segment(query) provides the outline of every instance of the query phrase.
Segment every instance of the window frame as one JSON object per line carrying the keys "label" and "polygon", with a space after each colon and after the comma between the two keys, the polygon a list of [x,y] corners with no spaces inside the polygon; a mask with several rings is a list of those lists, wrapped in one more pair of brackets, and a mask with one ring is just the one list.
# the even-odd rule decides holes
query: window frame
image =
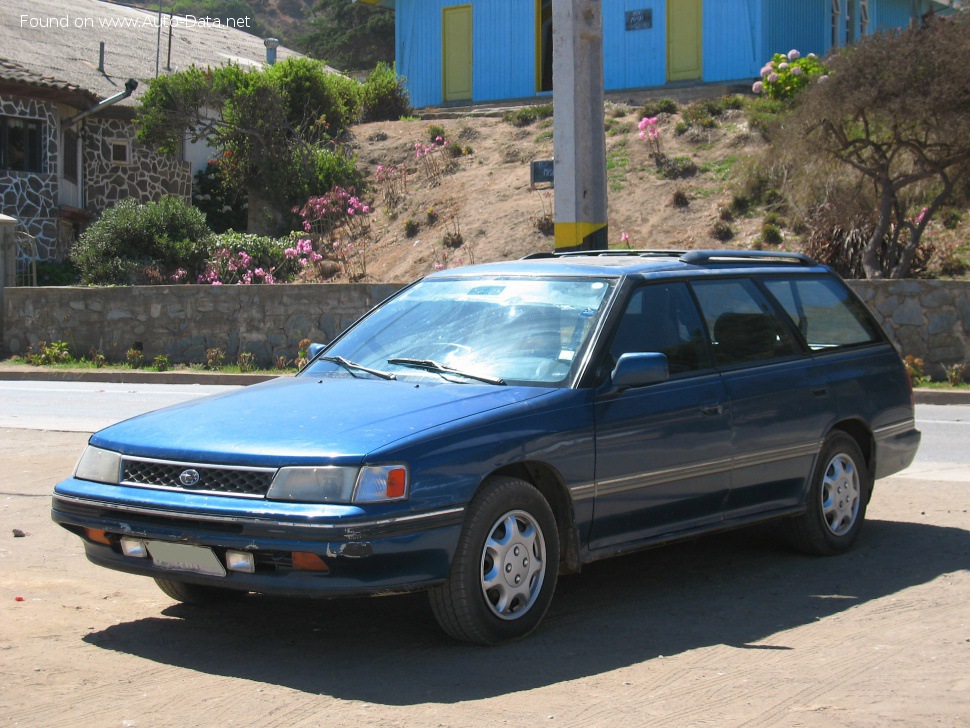
{"label": "window frame", "polygon": [[[110,164],[117,166],[124,166],[132,164],[131,155],[131,145],[130,140],[114,138],[108,140],[110,154],[108,160]],[[125,149],[124,160],[115,159],[115,150],[121,148]]]}
{"label": "window frame", "polygon": [[[0,170],[6,172],[43,174],[45,162],[45,137],[46,125],[43,119],[16,116],[0,115]],[[22,123],[35,132],[36,147],[32,147],[30,139],[34,138],[28,130],[27,134],[26,163],[25,168],[11,167],[10,121]]]}
{"label": "window frame", "polygon": [[80,180],[80,167],[81,165],[79,160],[80,138],[78,133],[71,129],[65,129],[62,134],[62,145],[61,149],[62,169],[62,176],[64,180],[74,185],[78,185]]}

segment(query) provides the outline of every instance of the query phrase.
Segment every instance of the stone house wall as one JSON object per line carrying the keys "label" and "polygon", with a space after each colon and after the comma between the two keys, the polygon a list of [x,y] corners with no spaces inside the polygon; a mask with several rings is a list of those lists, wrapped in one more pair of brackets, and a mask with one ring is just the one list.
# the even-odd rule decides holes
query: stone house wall
{"label": "stone house wall", "polygon": [[[39,341],[66,340],[78,355],[97,347],[112,361],[123,361],[127,350],[140,343],[148,359],[163,353],[174,362],[203,362],[206,348],[220,347],[232,361],[243,351],[251,352],[262,365],[268,366],[279,356],[294,357],[301,338],[327,343],[361,315],[402,286],[398,284],[291,284],[271,286],[170,286],[63,288],[9,288],[5,290],[3,344],[8,354],[21,354]],[[944,365],[970,361],[970,281],[905,280],[901,281],[852,281],[848,282],[868,305],[903,355],[911,354],[923,358],[933,379],[942,379]]]}
{"label": "stone house wall", "polygon": [[[88,118],[77,127],[82,137],[82,156],[85,211],[97,215],[120,200],[131,198],[143,203],[156,200],[165,195],[175,195],[191,202],[191,164],[176,156],[162,154],[136,140],[136,124],[130,120]],[[0,213],[16,218],[24,230],[36,239],[40,260],[60,259],[68,254],[74,239],[74,225],[60,218],[59,181],[59,116],[56,103],[0,94],[0,116],[42,120],[44,136],[41,173],[0,170]],[[129,151],[127,163],[112,162],[112,141],[126,143]]]}
{"label": "stone house wall", "polygon": [[0,170],[0,213],[18,219],[24,230],[35,238],[41,258],[51,258],[56,252],[58,237],[58,195],[57,184],[58,162],[58,117],[56,104],[39,100],[0,95],[0,116],[39,120],[43,123],[42,172],[27,172]]}
{"label": "stone house wall", "polygon": [[[137,128],[133,121],[117,119],[88,119],[84,123],[84,158],[85,210],[98,216],[106,209],[119,201],[130,198],[143,202],[154,201],[165,195],[181,196],[187,202],[191,202],[191,164],[174,155],[163,154],[137,141],[135,137]],[[123,163],[112,162],[112,142],[125,142],[129,149],[129,162]]]}

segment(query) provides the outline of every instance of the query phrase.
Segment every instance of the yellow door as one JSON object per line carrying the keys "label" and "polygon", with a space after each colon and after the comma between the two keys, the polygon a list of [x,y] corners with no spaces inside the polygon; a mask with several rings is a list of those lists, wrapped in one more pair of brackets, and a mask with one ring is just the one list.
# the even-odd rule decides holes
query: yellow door
{"label": "yellow door", "polygon": [[466,5],[443,8],[443,101],[472,100],[472,5]]}
{"label": "yellow door", "polygon": [[698,79],[702,77],[702,0],[667,0],[667,79],[671,81]]}

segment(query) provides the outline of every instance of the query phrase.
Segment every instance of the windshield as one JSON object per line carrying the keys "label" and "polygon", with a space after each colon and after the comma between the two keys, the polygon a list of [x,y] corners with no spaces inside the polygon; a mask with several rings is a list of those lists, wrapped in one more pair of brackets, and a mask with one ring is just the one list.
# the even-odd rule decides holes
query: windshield
{"label": "windshield", "polygon": [[362,367],[394,375],[398,379],[471,383],[556,385],[565,383],[586,344],[615,282],[611,279],[499,278],[427,279],[411,287],[376,310],[337,340],[306,372],[311,375],[372,377]]}

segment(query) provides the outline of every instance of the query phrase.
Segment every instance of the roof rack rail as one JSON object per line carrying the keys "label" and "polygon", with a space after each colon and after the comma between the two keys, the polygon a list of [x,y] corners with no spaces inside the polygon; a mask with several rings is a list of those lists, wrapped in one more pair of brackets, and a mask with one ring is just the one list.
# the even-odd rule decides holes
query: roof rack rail
{"label": "roof rack rail", "polygon": [[818,265],[813,259],[801,253],[739,250],[695,250],[684,253],[680,258],[682,262],[693,265],[702,265],[708,263],[722,261],[737,261],[778,262],[808,266]]}
{"label": "roof rack rail", "polygon": [[557,252],[543,252],[535,253],[525,256],[521,260],[531,260],[570,257],[587,256],[634,257],[661,257],[680,258],[687,252],[682,250],[659,250],[649,249],[645,250],[623,249],[600,250],[588,250]]}

